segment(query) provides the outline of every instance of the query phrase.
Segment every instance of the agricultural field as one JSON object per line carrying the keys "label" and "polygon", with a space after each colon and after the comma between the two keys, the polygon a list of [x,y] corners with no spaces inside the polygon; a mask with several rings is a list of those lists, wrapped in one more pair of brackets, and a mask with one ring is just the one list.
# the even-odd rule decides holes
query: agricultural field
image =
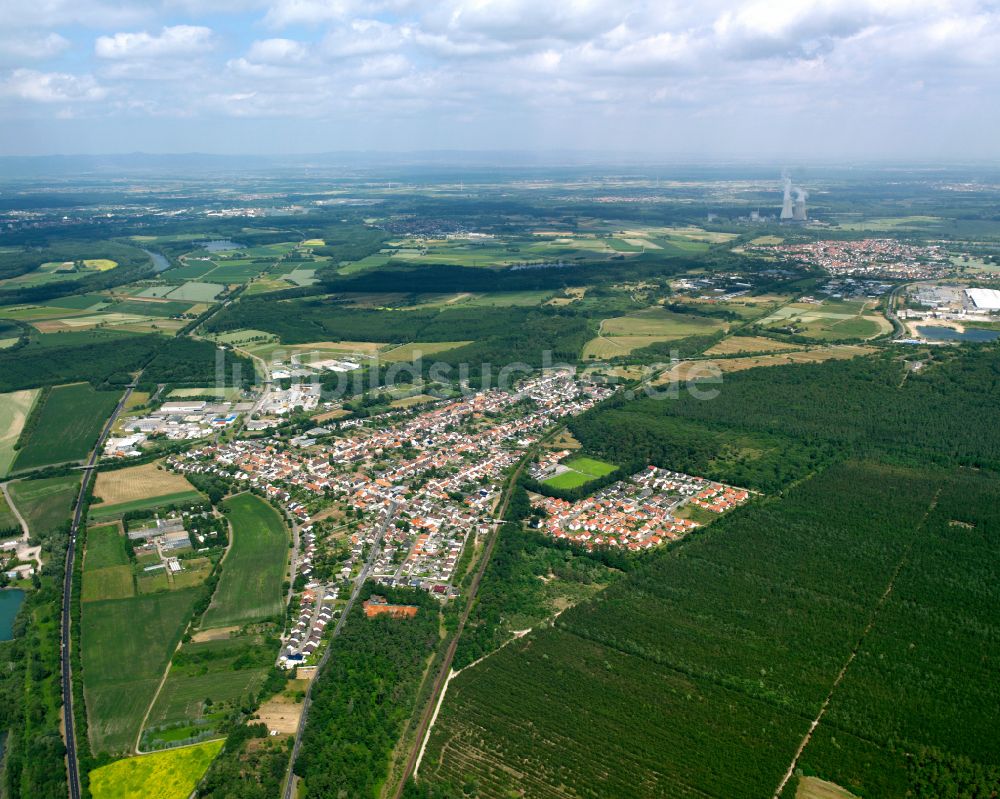
{"label": "agricultural field", "polygon": [[411,362],[418,356],[425,360],[431,356],[473,343],[470,341],[456,341],[452,342],[415,342],[401,345],[379,354],[379,360],[387,363],[404,362]]}
{"label": "agricultural field", "polygon": [[135,584],[132,567],[127,553],[124,535],[117,524],[91,527],[87,532],[83,568],[81,598],[83,602],[88,602],[109,599],[125,599],[135,595]]}
{"label": "agricultural field", "polygon": [[12,501],[26,521],[33,538],[49,538],[60,531],[69,520],[80,489],[80,478],[77,474],[59,477],[33,480],[21,480],[10,483],[8,488]]}
{"label": "agricultural field", "polygon": [[548,301],[553,295],[553,291],[527,291],[499,292],[473,295],[457,300],[453,304],[465,307],[499,307],[522,306],[533,306],[540,305]]}
{"label": "agricultural field", "polygon": [[664,339],[707,334],[722,328],[723,324],[716,320],[704,317],[675,313],[665,309],[654,307],[625,316],[606,319],[601,324],[601,334],[608,336],[655,336]]}
{"label": "agricultural field", "polygon": [[676,313],[659,307],[653,307],[624,316],[603,319],[598,336],[587,343],[583,351],[583,359],[606,359],[629,354],[634,350],[656,343],[692,336],[710,334],[726,328],[725,322],[707,317]]}
{"label": "agricultural field", "polygon": [[566,469],[543,481],[544,485],[559,489],[577,488],[593,480],[607,475],[615,471],[619,467],[594,458],[583,456],[576,456],[569,459],[562,464]]}
{"label": "agricultural field", "polygon": [[846,214],[838,223],[838,227],[843,230],[859,232],[873,232],[880,233],[903,230],[920,231],[945,227],[948,220],[939,217],[924,215],[916,215],[893,217],[884,217],[874,218],[857,221],[850,221]]}
{"label": "agricultural field", "polygon": [[[922,524],[940,486],[940,477],[918,471],[847,463],[806,481],[782,498],[754,503],[714,523],[704,534],[663,553],[598,596],[565,612],[552,628],[531,633],[453,678],[432,733],[419,776],[458,785],[476,782],[481,798],[504,797],[514,788],[534,796],[599,795],[642,798],[708,795],[755,798],[772,795],[805,733],[906,554],[922,536]],[[927,656],[945,663],[963,657],[958,649],[930,647]]]}
{"label": "agricultural field", "polygon": [[104,503],[92,505],[88,510],[89,518],[93,520],[106,519],[132,511],[145,510],[173,505],[180,505],[204,501],[204,496],[192,488],[175,493],[140,499],[114,504],[108,504]]}
{"label": "agricultural field", "polygon": [[81,645],[84,690],[91,744],[96,753],[126,753],[134,747],[144,718],[169,660],[191,616],[194,606],[202,591],[196,588],[135,596],[131,598],[84,602],[82,606]]}
{"label": "agricultural field", "polygon": [[7,475],[17,455],[16,445],[26,422],[29,417],[40,392],[38,389],[29,389],[0,395],[0,478]]}
{"label": "agricultural field", "polygon": [[269,668],[273,663],[279,645],[277,640],[246,633],[209,641],[184,643],[174,655],[169,674],[150,712],[142,737],[144,749],[166,745],[179,746],[212,735],[217,727],[242,706],[252,704],[264,681]]}
{"label": "agricultural field", "polygon": [[732,336],[721,341],[705,351],[705,355],[727,355],[757,353],[766,353],[778,351],[795,350],[804,349],[803,345],[791,344],[760,336]]}
{"label": "agricultural field", "polygon": [[20,529],[20,523],[12,508],[8,502],[4,494],[0,491],[0,530],[16,530]]}
{"label": "agricultural field", "polygon": [[90,772],[90,789],[93,799],[187,799],[225,743],[219,740],[171,751],[161,752],[120,760]]}
{"label": "agricultural field", "polygon": [[804,303],[793,303],[777,310],[759,322],[762,327],[772,330],[793,330],[797,336],[803,336],[820,342],[847,339],[868,339],[891,332],[891,323],[881,315],[871,312],[869,304],[857,302],[824,302],[820,305]]}
{"label": "agricultural field", "polygon": [[173,301],[211,302],[226,288],[222,285],[205,282],[196,282],[192,281],[185,283],[179,287],[174,289],[164,296]]}
{"label": "agricultural field", "polygon": [[229,498],[224,504],[232,530],[231,543],[222,564],[222,573],[210,606],[201,620],[202,629],[235,625],[266,619],[280,615],[284,606],[283,585],[288,557],[288,532],[279,514],[265,501],[254,495],[248,493]]}
{"label": "agricultural field", "polygon": [[167,317],[180,315],[189,312],[194,303],[182,302],[134,299],[120,302],[114,305],[110,310],[116,313],[158,317]]}
{"label": "agricultural field", "polygon": [[641,349],[655,343],[670,340],[675,337],[647,336],[631,336],[617,335],[615,336],[599,336],[588,341],[583,350],[582,356],[584,360],[604,360],[628,355],[637,349]]}
{"label": "agricultural field", "polygon": [[395,408],[408,408],[427,403],[437,401],[441,398],[426,394],[418,394],[397,399],[390,402],[390,407]]}
{"label": "agricultural field", "polygon": [[14,462],[14,470],[19,471],[60,463],[84,460],[94,445],[104,424],[114,409],[120,397],[119,392],[96,392],[88,382],[54,387],[29,419],[26,439]]}
{"label": "agricultural field", "polygon": [[94,496],[102,499],[105,505],[113,505],[191,492],[196,499],[199,495],[186,478],[165,469],[160,461],[132,467],[99,472],[94,485]]}
{"label": "agricultural field", "polygon": [[277,340],[274,334],[263,331],[247,329],[217,334],[211,337],[216,341],[232,345],[256,344],[273,342]]}
{"label": "agricultural field", "polygon": [[693,380],[716,379],[723,373],[737,372],[762,367],[785,366],[795,364],[819,363],[834,360],[846,360],[874,354],[877,350],[871,346],[843,344],[777,353],[737,357],[721,358],[717,360],[701,360],[685,361],[677,364],[653,381],[655,385],[663,385],[674,381],[685,383]]}

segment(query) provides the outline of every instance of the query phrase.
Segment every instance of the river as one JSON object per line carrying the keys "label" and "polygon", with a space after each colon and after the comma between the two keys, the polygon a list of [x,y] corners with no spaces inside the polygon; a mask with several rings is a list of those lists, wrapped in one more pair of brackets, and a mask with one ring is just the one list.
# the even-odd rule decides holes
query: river
{"label": "river", "polygon": [[144,249],[142,250],[152,259],[154,270],[157,273],[163,272],[170,267],[170,262],[164,255]]}

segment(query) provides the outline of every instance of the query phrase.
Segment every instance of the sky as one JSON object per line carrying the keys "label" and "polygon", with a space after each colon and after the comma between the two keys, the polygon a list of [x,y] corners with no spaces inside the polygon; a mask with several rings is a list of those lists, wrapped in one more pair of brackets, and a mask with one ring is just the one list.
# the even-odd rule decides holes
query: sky
{"label": "sky", "polygon": [[150,152],[155,153],[285,154],[347,151],[490,150],[639,153],[657,156],[928,160],[1000,159],[1000,0],[502,0],[8,0],[0,2],[0,155]]}

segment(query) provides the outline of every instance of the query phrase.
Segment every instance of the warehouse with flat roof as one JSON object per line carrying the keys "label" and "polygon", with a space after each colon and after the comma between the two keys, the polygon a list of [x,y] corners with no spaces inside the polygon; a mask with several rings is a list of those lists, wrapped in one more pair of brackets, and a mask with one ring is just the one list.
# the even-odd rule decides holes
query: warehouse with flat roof
{"label": "warehouse with flat roof", "polygon": [[993,311],[1000,310],[1000,290],[992,289],[975,288],[965,289],[966,294],[977,310]]}

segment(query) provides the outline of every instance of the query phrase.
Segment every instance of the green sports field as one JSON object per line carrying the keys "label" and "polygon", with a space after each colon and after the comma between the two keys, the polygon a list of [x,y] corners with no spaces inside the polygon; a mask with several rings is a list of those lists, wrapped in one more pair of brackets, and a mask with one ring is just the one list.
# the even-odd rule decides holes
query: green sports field
{"label": "green sports field", "polygon": [[612,464],[596,459],[584,456],[578,456],[568,460],[563,464],[570,469],[543,481],[544,485],[559,489],[566,489],[579,487],[593,480],[611,473],[619,467]]}
{"label": "green sports field", "polygon": [[221,749],[224,741],[219,740],[174,750],[120,760],[90,772],[90,790],[95,799],[187,799],[207,770],[212,761]]}
{"label": "green sports field", "polygon": [[232,540],[222,565],[222,574],[211,603],[202,620],[202,628],[220,627],[241,624],[280,615],[283,608],[283,590],[288,554],[288,532],[278,513],[265,501],[251,494],[241,494],[224,502],[232,530]]}
{"label": "green sports field", "polygon": [[94,445],[104,424],[114,409],[120,397],[120,392],[97,392],[88,382],[54,387],[35,414],[39,414],[37,420],[29,419],[27,439],[14,462],[14,472],[55,464],[84,460]]}

